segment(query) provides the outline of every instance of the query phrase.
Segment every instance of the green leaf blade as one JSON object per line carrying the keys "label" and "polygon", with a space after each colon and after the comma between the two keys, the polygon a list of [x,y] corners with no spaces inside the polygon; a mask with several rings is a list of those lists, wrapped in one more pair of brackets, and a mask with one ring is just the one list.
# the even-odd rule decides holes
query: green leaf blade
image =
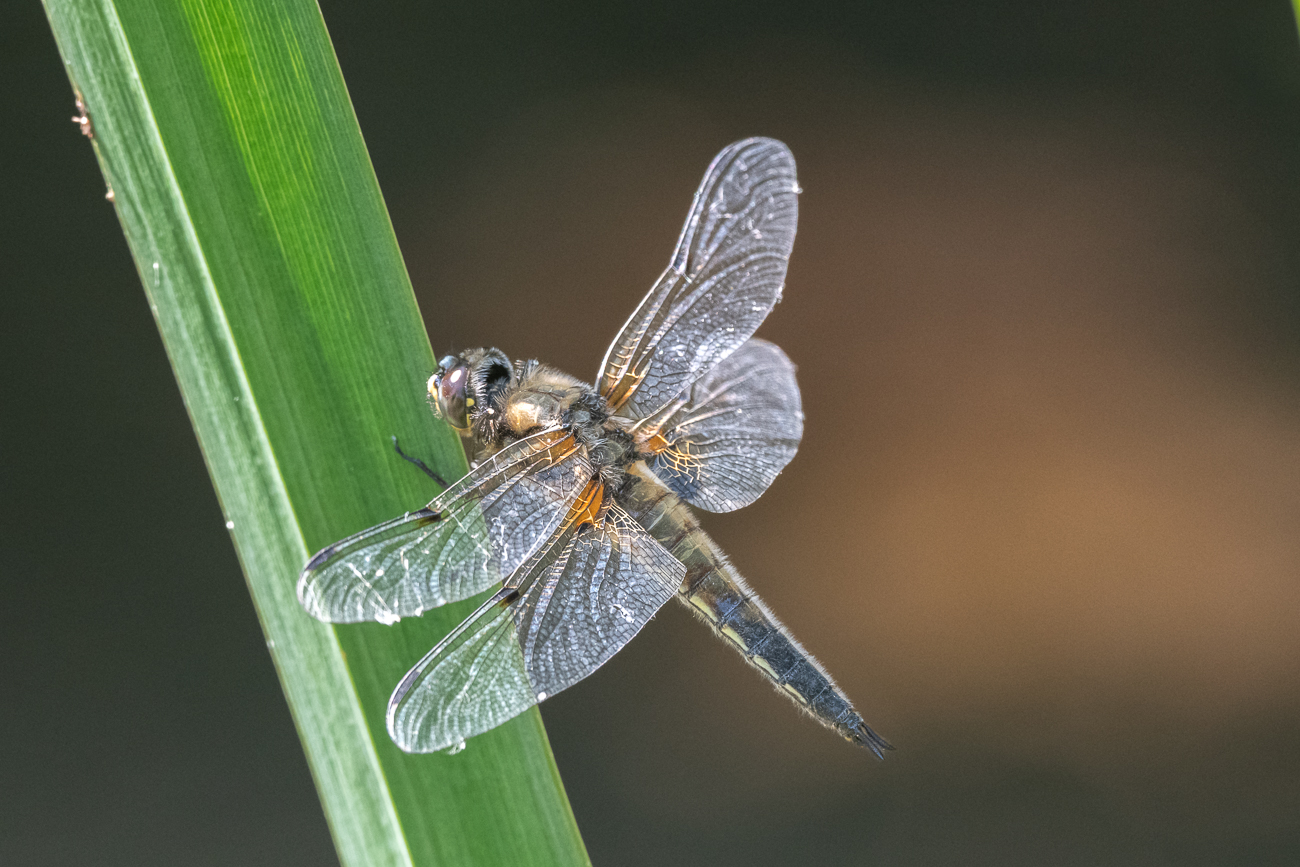
{"label": "green leaf blade", "polygon": [[331,627],[312,620],[297,605],[294,581],[310,550],[428,500],[433,486],[390,451],[390,434],[452,478],[465,469],[455,434],[431,421],[420,395],[434,359],[320,13],[314,4],[186,1],[182,3],[47,0],[46,8],[72,79],[86,100],[95,129],[96,149],[218,492],[344,864],[588,863],[536,710],[478,739],[460,756],[407,756],[388,740],[383,722],[387,696],[399,678],[469,607],[455,606],[394,626]]}

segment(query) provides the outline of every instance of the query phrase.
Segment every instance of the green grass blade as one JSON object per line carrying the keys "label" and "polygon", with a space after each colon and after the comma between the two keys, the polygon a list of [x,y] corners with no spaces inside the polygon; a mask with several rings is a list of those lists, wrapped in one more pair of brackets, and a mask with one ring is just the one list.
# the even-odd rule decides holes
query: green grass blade
{"label": "green grass blade", "polygon": [[223,507],[343,862],[349,865],[462,864],[586,864],[585,854],[535,710],[472,742],[461,755],[406,756],[388,741],[383,716],[388,694],[405,670],[470,608],[469,602],[388,627],[375,624],[333,628],[305,616],[295,599],[296,575],[310,550],[429,500],[436,488],[390,451],[390,434],[451,478],[466,468],[456,437],[431,419],[421,395],[434,359],[319,10],[308,0],[181,0],[46,0],[46,9],[73,85],[81,92],[93,123],[94,144]]}

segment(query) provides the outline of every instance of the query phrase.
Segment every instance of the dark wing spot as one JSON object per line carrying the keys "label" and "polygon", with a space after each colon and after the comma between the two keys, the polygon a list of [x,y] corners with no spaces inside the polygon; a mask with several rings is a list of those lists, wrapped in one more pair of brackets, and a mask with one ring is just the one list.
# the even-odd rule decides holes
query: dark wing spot
{"label": "dark wing spot", "polygon": [[413,517],[416,519],[418,526],[427,526],[440,521],[442,517],[441,513],[425,508],[423,508],[413,513]]}
{"label": "dark wing spot", "polygon": [[330,545],[316,553],[308,562],[304,568],[304,571],[312,571],[318,568],[322,565],[336,553],[336,546]]}
{"label": "dark wing spot", "polygon": [[519,589],[511,588],[502,593],[496,604],[503,608],[507,607],[520,597]]}

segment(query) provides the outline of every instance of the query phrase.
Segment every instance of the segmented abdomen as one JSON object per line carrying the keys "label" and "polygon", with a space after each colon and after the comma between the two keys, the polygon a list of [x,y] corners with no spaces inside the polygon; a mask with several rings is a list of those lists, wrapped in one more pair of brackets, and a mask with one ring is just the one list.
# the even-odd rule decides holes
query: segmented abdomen
{"label": "segmented abdomen", "polygon": [[687,567],[687,575],[677,596],[770,681],[818,721],[883,758],[883,750],[893,748],[869,728],[822,666],[808,654],[757,596],[714,543],[699,526],[689,508],[651,476],[641,463],[629,469],[629,481],[619,501],[650,533]]}

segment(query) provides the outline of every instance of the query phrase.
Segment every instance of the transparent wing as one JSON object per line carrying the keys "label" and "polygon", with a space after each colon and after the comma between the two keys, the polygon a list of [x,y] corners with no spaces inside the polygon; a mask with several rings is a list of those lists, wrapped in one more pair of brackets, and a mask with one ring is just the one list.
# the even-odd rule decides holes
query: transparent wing
{"label": "transparent wing", "polygon": [[510,445],[475,468],[423,508],[352,536],[319,551],[306,565],[298,582],[298,597],[306,611],[327,622],[359,622],[373,620],[387,623],[481,593],[514,572],[542,540],[552,535],[593,474],[577,443],[566,432],[544,431]]}
{"label": "transparent wing", "polygon": [[605,355],[598,388],[617,411],[636,419],[656,412],[693,382],[746,341],[779,299],[796,230],[798,190],[794,159],[783,143],[757,137],[738,142],[724,149],[711,164],[698,190],[670,266],[630,318]]}
{"label": "transparent wing", "polygon": [[530,594],[530,604],[521,606],[515,614],[529,678],[539,700],[562,690],[590,674],[626,644],[681,587],[687,569],[618,505],[613,505],[602,523],[574,536],[562,562],[547,574],[541,588]]}
{"label": "transparent wing", "polygon": [[653,456],[646,461],[656,474],[675,493],[690,504],[709,511],[723,512],[741,508],[757,499],[795,455],[804,429],[800,393],[795,378],[795,367],[781,349],[765,340],[750,339],[661,411],[639,427],[638,437],[648,441]]}
{"label": "transparent wing", "polygon": [[492,729],[528,709],[538,701],[530,685],[510,613],[510,591],[503,589],[486,602],[441,642],[403,678],[390,700],[387,713],[387,726],[392,740],[405,752],[431,752],[455,746],[468,737]]}
{"label": "transparent wing", "polygon": [[454,746],[466,738],[491,729],[592,673],[632,638],[681,585],[686,569],[616,504],[598,525],[570,520],[517,573],[518,586],[504,588],[468,618],[407,674],[390,699],[387,720],[391,738],[406,752],[430,752]]}

